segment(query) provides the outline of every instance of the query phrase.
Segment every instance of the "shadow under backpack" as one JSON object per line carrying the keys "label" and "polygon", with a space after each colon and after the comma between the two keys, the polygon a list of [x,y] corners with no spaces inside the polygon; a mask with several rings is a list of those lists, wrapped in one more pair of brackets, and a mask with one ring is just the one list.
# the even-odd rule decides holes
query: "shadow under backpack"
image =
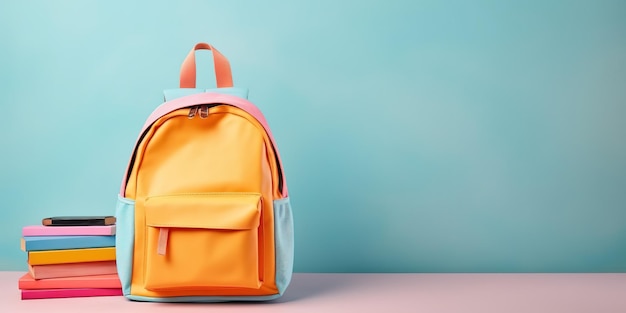
{"label": "shadow under backpack", "polygon": [[[261,111],[247,99],[247,90],[233,87],[230,66],[227,59],[209,44],[199,43],[192,49],[181,66],[180,89],[165,90],[165,102],[155,109],[144,124],[136,143],[122,182],[116,208],[116,261],[124,296],[131,300],[165,302],[263,301],[280,297],[290,282],[293,266],[293,222],[284,171],[274,138]],[[215,69],[217,89],[195,89],[196,78],[195,51],[200,49],[211,50]]]}

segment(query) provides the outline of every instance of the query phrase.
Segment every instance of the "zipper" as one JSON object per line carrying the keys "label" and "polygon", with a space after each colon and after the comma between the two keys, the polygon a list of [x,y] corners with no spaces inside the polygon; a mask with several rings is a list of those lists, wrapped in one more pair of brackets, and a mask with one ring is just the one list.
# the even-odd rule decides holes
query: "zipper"
{"label": "zipper", "polygon": [[198,107],[200,106],[192,106],[190,109],[190,110],[188,114],[188,118],[190,119],[194,118],[198,110]]}
{"label": "zipper", "polygon": [[206,119],[208,117],[209,113],[209,106],[207,105],[201,105],[200,108],[200,118],[202,119]]}
{"label": "zipper", "polygon": [[209,105],[204,104],[202,105],[198,105],[190,107],[190,109],[188,115],[187,115],[189,119],[193,119],[196,115],[199,115],[201,119],[205,119],[208,117],[209,113]]}

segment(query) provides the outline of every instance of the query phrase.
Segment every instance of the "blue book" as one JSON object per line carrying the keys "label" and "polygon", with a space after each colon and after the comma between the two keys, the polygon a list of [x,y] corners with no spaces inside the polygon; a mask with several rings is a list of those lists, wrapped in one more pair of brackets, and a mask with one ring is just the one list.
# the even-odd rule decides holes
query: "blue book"
{"label": "blue book", "polygon": [[113,247],[115,246],[115,235],[111,236],[27,236],[22,238],[21,243],[21,247],[23,251],[61,250],[70,249],[92,248]]}

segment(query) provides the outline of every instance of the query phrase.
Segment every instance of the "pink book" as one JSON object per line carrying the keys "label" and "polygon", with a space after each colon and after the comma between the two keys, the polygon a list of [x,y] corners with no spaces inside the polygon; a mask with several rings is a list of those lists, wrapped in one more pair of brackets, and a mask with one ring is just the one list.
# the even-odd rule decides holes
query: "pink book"
{"label": "pink book", "polygon": [[121,288],[121,283],[117,274],[74,277],[58,278],[35,280],[27,273],[20,278],[18,282],[18,288],[22,290],[29,289],[59,289],[106,288]]}
{"label": "pink book", "polygon": [[21,290],[21,300],[36,299],[59,298],[85,297],[104,296],[121,296],[122,292],[121,288],[83,288],[79,289],[49,289],[27,290]]}
{"label": "pink book", "polygon": [[98,261],[96,262],[64,263],[62,264],[29,265],[29,274],[35,279],[45,279],[67,277],[89,276],[96,275],[117,274],[116,261]]}
{"label": "pink book", "polygon": [[104,236],[115,235],[116,231],[115,225],[101,226],[54,226],[32,225],[23,227],[22,236],[74,236],[97,235]]}

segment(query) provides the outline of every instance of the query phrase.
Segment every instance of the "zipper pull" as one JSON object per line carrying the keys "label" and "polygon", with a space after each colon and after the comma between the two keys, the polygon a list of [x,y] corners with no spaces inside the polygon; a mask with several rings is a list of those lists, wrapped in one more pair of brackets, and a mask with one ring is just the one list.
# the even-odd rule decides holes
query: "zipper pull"
{"label": "zipper pull", "polygon": [[194,118],[198,110],[198,106],[192,106],[190,109],[188,116],[189,120],[190,119]]}
{"label": "zipper pull", "polygon": [[208,117],[209,111],[209,106],[207,105],[201,105],[200,108],[200,118],[204,119]]}
{"label": "zipper pull", "polygon": [[166,254],[168,241],[169,233],[169,228],[159,228],[159,235],[157,245],[157,254],[165,256]]}

